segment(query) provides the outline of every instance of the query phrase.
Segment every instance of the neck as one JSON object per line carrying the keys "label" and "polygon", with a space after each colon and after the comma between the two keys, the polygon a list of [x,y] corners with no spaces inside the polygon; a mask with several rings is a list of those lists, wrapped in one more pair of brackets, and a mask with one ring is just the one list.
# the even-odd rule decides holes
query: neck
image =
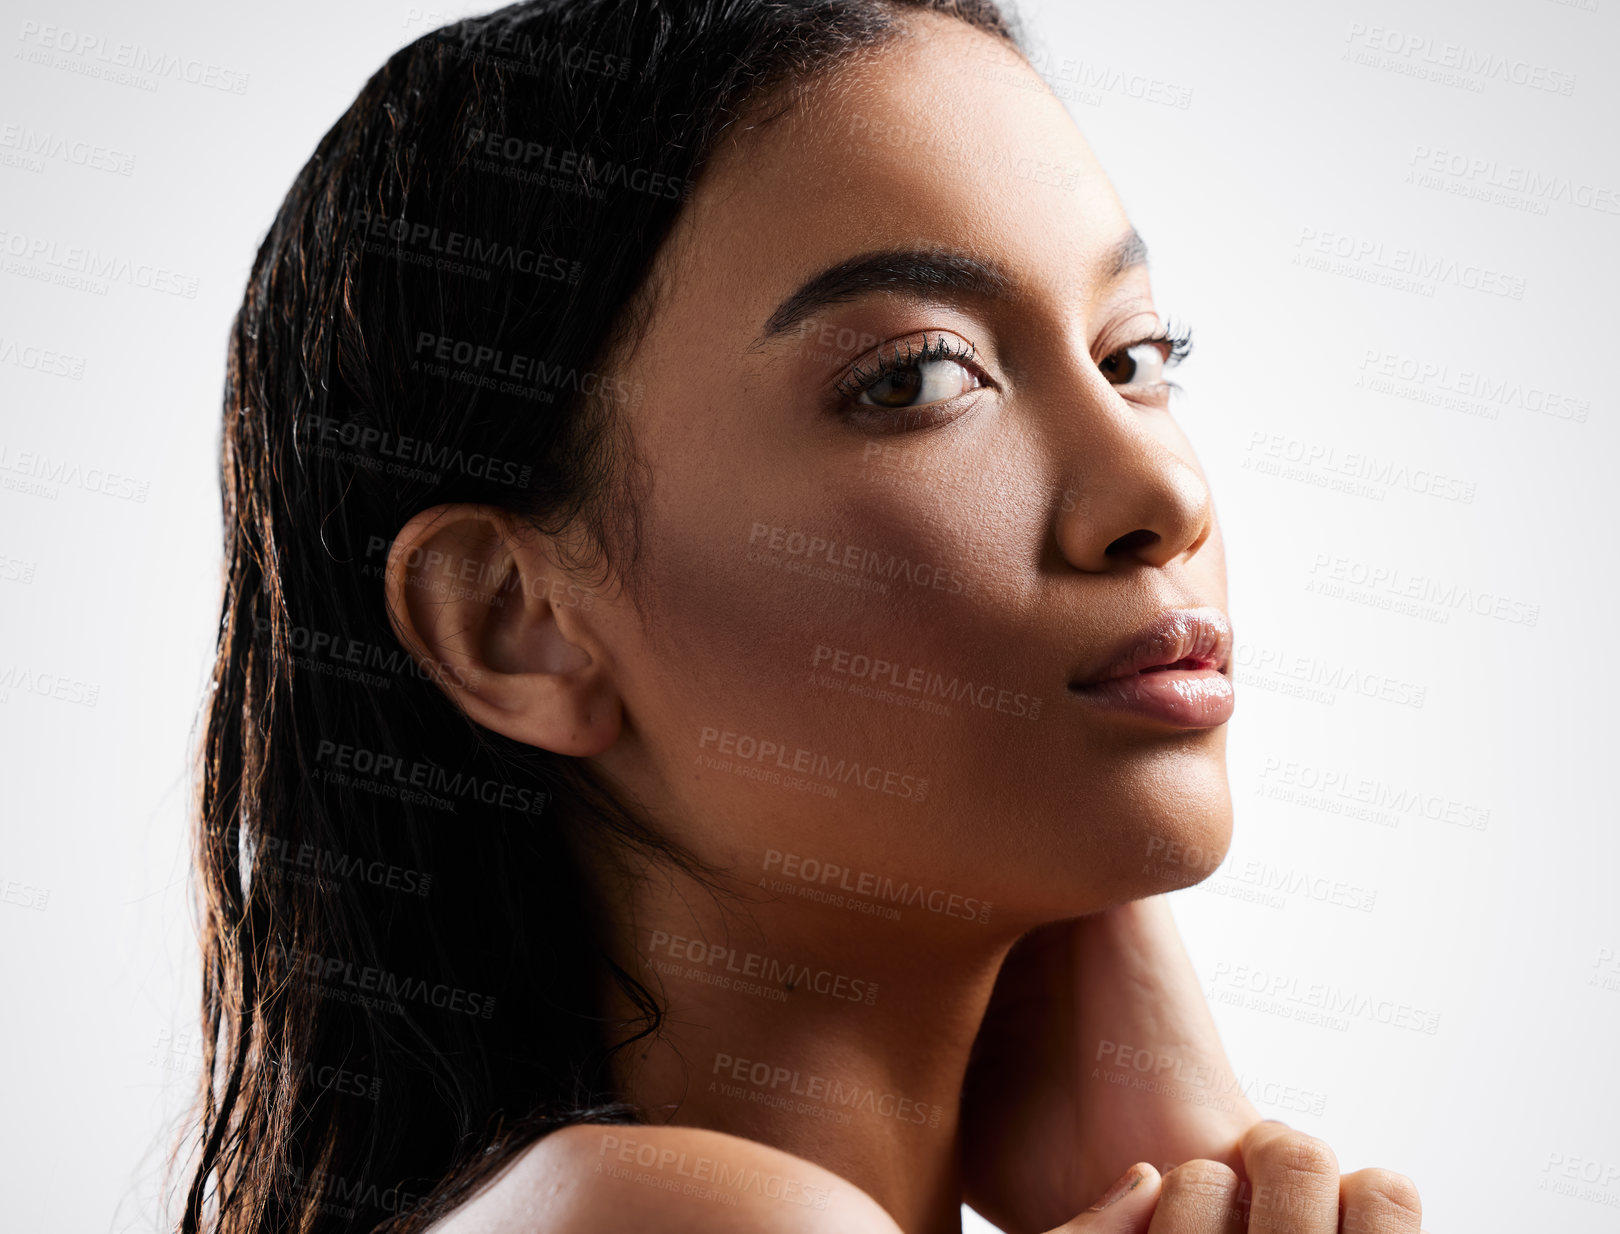
{"label": "neck", "polygon": [[[732,905],[677,877],[634,878],[616,944],[620,966],[641,979],[668,1013],[658,1038],[623,1052],[617,1072],[622,1093],[656,1122],[702,1127],[748,1138],[812,1160],[858,1185],[882,1205],[907,1234],[957,1234],[960,1228],[960,1107],[968,1059],[1002,961],[1018,935],[1006,922],[991,926],[914,906],[869,913],[798,897],[771,898],[757,886]],[[629,1008],[618,1004],[611,1013],[623,1019]]]}

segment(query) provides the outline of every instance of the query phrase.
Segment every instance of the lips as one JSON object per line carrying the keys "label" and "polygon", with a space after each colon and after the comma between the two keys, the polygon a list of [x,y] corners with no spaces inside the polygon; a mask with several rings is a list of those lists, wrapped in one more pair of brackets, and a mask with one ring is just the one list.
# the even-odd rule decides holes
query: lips
{"label": "lips", "polygon": [[1139,675],[1168,671],[1212,671],[1226,675],[1230,663],[1232,640],[1230,623],[1220,610],[1211,606],[1168,610],[1126,640],[1101,662],[1101,666],[1071,682],[1071,689],[1083,689]]}
{"label": "lips", "polygon": [[1232,639],[1228,621],[1218,608],[1201,607],[1166,611],[1123,643],[1097,668],[1069,684],[1070,697],[1095,714],[1110,713],[1180,730],[1219,728],[1233,715],[1234,699],[1230,670]]}

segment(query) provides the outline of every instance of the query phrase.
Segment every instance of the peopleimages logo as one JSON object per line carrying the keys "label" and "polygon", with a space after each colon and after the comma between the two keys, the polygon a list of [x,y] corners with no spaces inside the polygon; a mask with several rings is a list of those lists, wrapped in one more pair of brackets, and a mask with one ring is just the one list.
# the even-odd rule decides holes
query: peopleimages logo
{"label": "peopleimages logo", "polygon": [[1480,590],[1451,581],[1443,581],[1423,574],[1408,574],[1399,569],[1318,551],[1309,572],[1313,577],[1306,590],[1316,590],[1324,582],[1347,583],[1354,587],[1434,606],[1443,611],[1442,618],[1452,611],[1467,612],[1513,624],[1535,626],[1539,619],[1539,605],[1518,600],[1487,590]]}
{"label": "peopleimages logo", "polygon": [[[830,755],[799,747],[791,749],[782,743],[704,725],[700,733],[698,762],[702,765],[742,775],[750,771],[764,773],[744,778],[767,779],[785,772],[794,778],[813,777],[836,795],[836,785],[853,783],[862,788],[918,802],[926,800],[929,778],[905,774],[840,756],[835,763]],[[712,748],[720,758],[704,754]]]}
{"label": "peopleimages logo", "polygon": [[748,535],[749,560],[770,565],[780,557],[792,564],[816,562],[880,584],[902,581],[914,587],[970,596],[975,595],[975,580],[970,576],[964,578],[945,566],[916,560],[788,527],[753,522]]}
{"label": "peopleimages logo", "polygon": [[886,905],[919,908],[936,914],[985,924],[989,921],[991,902],[905,880],[897,881],[890,877],[771,848],[766,850],[762,868],[823,894],[841,893],[880,902]]}
{"label": "peopleimages logo", "polygon": [[304,880],[318,880],[324,876],[358,880],[372,885],[424,896],[428,894],[432,880],[432,875],[379,860],[339,852],[305,842],[292,849],[284,837],[267,836],[261,849],[255,853],[254,868],[258,869],[261,863],[273,861],[286,869],[290,878]]}
{"label": "peopleimages logo", "polygon": [[632,386],[619,379],[568,367],[558,363],[467,340],[460,340],[426,331],[418,331],[414,353],[418,364],[430,358],[447,364],[424,370],[436,375],[455,377],[445,365],[463,370],[468,384],[495,383],[492,387],[508,393],[540,393],[549,399],[552,391],[564,389],[590,397],[599,397],[619,403],[638,401],[644,392],[644,384],[638,381]]}
{"label": "peopleimages logo", "polygon": [[39,130],[16,124],[8,124],[0,128],[0,149],[14,151],[18,160],[39,165],[31,170],[43,170],[43,160],[57,160],[90,169],[128,176],[133,172],[136,156],[81,139],[69,138],[48,130]]}
{"label": "peopleimages logo", "polygon": [[82,464],[34,450],[13,450],[8,444],[0,443],[0,473],[12,473],[0,477],[0,483],[6,488],[55,499],[61,490],[52,486],[72,487],[114,498],[145,503],[149,495],[149,481],[94,466],[86,467]]}
{"label": "peopleimages logo", "polygon": [[659,1185],[663,1189],[734,1205],[737,1193],[750,1193],[802,1206],[825,1210],[832,1194],[825,1188],[780,1174],[765,1173],[756,1168],[733,1165],[720,1159],[607,1134],[603,1135],[599,1156],[605,1159],[611,1151],[617,1161],[691,1180],[685,1184],[675,1184],[675,1179],[633,1175],[628,1169],[598,1165],[598,1171],[610,1176]]}
{"label": "peopleimages logo", "polygon": [[[576,73],[628,80],[632,62],[627,57],[577,43],[564,43],[545,35],[507,29],[493,30],[476,25],[471,27],[457,26],[433,32],[434,37],[445,44],[455,46],[462,54],[505,65],[513,70],[537,76]],[[426,19],[447,22],[459,19],[429,12]],[[405,24],[412,24],[409,15]]]}
{"label": "peopleimages logo", "polygon": [[1240,1093],[1251,1100],[1299,1112],[1324,1113],[1327,1102],[1326,1095],[1272,1081],[1244,1080],[1237,1073],[1217,1068],[1206,1062],[1189,1063],[1184,1057],[1101,1038],[1093,1061],[1092,1078],[1154,1092],[1230,1111],[1232,1096]]}
{"label": "peopleimages logo", "polygon": [[979,684],[919,667],[903,665],[883,658],[818,644],[812,653],[811,670],[820,670],[923,696],[930,696],[1023,718],[1036,719],[1044,700],[988,683]]}
{"label": "peopleimages logo", "polygon": [[1439,72],[1446,71],[1482,80],[1494,80],[1567,96],[1573,94],[1577,80],[1576,74],[1496,52],[1449,41],[1438,41],[1431,36],[1352,21],[1346,41],[1369,51],[1411,61],[1416,65]]}
{"label": "peopleimages logo", "polygon": [[1369,482],[1358,487],[1382,486],[1383,490],[1398,489],[1421,496],[1472,504],[1477,496],[1477,484],[1422,467],[1416,467],[1361,450],[1343,450],[1337,445],[1255,430],[1251,434],[1243,467],[1267,474],[1311,476],[1319,473],[1321,480],[1340,479]]}
{"label": "peopleimages logo", "polygon": [[876,1005],[878,983],[793,963],[784,964],[774,958],[659,930],[653,930],[648,949],[726,975],[760,979],[784,991],[805,988],[828,997],[868,1005]]}
{"label": "peopleimages logo", "polygon": [[1322,695],[1317,701],[1333,701],[1339,690],[1399,705],[1422,708],[1426,700],[1426,686],[1375,672],[1367,672],[1346,663],[1327,661],[1314,656],[1293,654],[1280,649],[1253,646],[1241,641],[1234,649],[1233,665],[1247,675],[1239,677],[1264,688],[1266,679],[1306,687],[1325,687],[1309,696]]}
{"label": "peopleimages logo", "polygon": [[1394,816],[1419,817],[1436,822],[1442,822],[1468,830],[1484,831],[1489,827],[1490,811],[1471,803],[1424,791],[1420,787],[1385,782],[1347,768],[1327,767],[1267,756],[1259,776],[1262,781],[1272,778],[1283,786],[1367,806],[1378,812],[1388,812]]}
{"label": "peopleimages logo", "polygon": [[464,271],[481,270],[487,279],[490,268],[501,267],[545,279],[578,283],[583,269],[581,263],[531,248],[521,248],[512,242],[488,239],[418,221],[362,210],[358,212],[368,244],[366,250],[382,253],[395,252],[384,241],[408,249],[415,249],[445,260],[447,267]]}
{"label": "peopleimages logo", "polygon": [[352,960],[286,948],[278,939],[272,942],[272,954],[291,971],[316,979],[323,988],[323,994],[334,994],[348,1001],[400,1011],[406,1001],[487,1019],[493,1017],[495,998],[441,982],[431,984],[423,978],[399,975],[374,966],[357,964]]}
{"label": "peopleimages logo", "polygon": [[[24,45],[17,57],[40,63],[44,52],[56,53],[58,67],[75,67],[73,71],[120,68],[145,79],[129,82],[149,90],[157,89],[157,79],[171,78],[190,84],[240,95],[245,94],[251,76],[223,65],[127,41],[109,39],[99,34],[25,20],[18,38]],[[90,70],[88,76],[118,76]]]}
{"label": "peopleimages logo", "polygon": [[1482,190],[1497,190],[1509,194],[1519,194],[1535,202],[1561,202],[1603,213],[1620,213],[1620,192],[1609,186],[1580,181],[1513,163],[1503,163],[1498,159],[1438,148],[1419,142],[1407,162],[1416,172],[1445,177]]}
{"label": "peopleimages logo", "polygon": [[[1434,391],[1437,397],[1431,401],[1439,402],[1439,396],[1452,395],[1490,406],[1490,418],[1496,418],[1496,407],[1509,407],[1565,420],[1586,422],[1591,401],[1538,385],[1492,376],[1473,370],[1367,347],[1359,364],[1361,374],[1356,386],[1392,393],[1394,381]],[[1381,388],[1371,383],[1381,378],[1386,384]]]}
{"label": "peopleimages logo", "polygon": [[0,335],[0,363],[11,364],[22,370],[77,380],[83,379],[86,362],[84,358],[69,355],[35,345],[21,343],[15,339]]}
{"label": "peopleimages logo", "polygon": [[268,617],[260,616],[255,619],[256,632],[261,636],[270,636],[273,631],[281,635],[283,645],[293,651],[299,664],[317,671],[326,660],[345,665],[375,669],[387,676],[379,679],[385,686],[389,677],[409,675],[425,682],[450,683],[463,689],[475,683],[461,668],[447,661],[420,662],[400,646],[385,647],[345,636],[300,625],[283,626],[278,630]]}
{"label": "peopleimages logo", "polygon": [[1408,246],[1386,244],[1383,240],[1302,225],[1296,244],[1295,264],[1432,295],[1434,287],[1441,284],[1522,301],[1526,288],[1525,278],[1447,255],[1424,251]]}
{"label": "peopleimages logo", "polygon": [[1387,998],[1378,998],[1362,990],[1340,987],[1324,982],[1302,981],[1296,976],[1225,962],[1217,963],[1211,982],[1211,997],[1225,1003],[1237,1001],[1218,992],[1223,988],[1233,993],[1254,995],[1270,1002],[1249,1002],[1258,1010],[1289,1010],[1297,1020],[1326,1022],[1331,1027],[1347,1026],[1349,1018],[1363,1018],[1389,1026],[1431,1035],[1438,1031],[1439,1013]]}
{"label": "peopleimages logo", "polygon": [[[197,299],[199,284],[197,276],[184,274],[149,262],[138,262],[122,255],[106,253],[80,245],[65,245],[51,238],[0,229],[0,254],[36,265],[54,267],[58,272],[109,283],[120,282],[132,287],[190,299]],[[23,270],[9,270],[14,274]]]}
{"label": "peopleimages logo", "polygon": [[415,789],[447,798],[462,798],[533,814],[543,813],[549,795],[545,792],[459,772],[453,775],[446,769],[426,759],[409,759],[323,739],[318,744],[316,762],[329,765],[337,774],[328,776],[336,783],[346,783],[345,772],[368,776],[387,784]]}
{"label": "peopleimages logo", "polygon": [[[301,1073],[303,1083],[318,1088],[374,1101],[379,1098],[382,1086],[382,1077],[327,1064],[317,1068],[312,1060],[304,1064]],[[283,1066],[278,1066],[281,1071],[289,1070]]]}
{"label": "peopleimages logo", "polygon": [[692,182],[644,167],[634,167],[581,150],[556,148],[539,141],[502,133],[475,129],[469,133],[469,141],[476,152],[506,164],[512,170],[527,174],[547,173],[558,176],[594,193],[610,188],[624,189],[670,199],[679,199],[688,192]]}
{"label": "peopleimages logo", "polygon": [[[312,412],[299,416],[295,422],[295,436],[344,461],[375,469],[382,464],[400,464],[399,468],[385,467],[389,474],[402,474],[436,483],[443,478],[429,469],[458,473],[471,478],[526,488],[532,476],[533,466],[475,451],[470,453],[456,445],[393,432],[365,421],[359,412],[347,419]],[[335,448],[342,447],[355,453],[346,455]]]}
{"label": "peopleimages logo", "polygon": [[[936,1128],[941,1124],[942,1107],[892,1093],[880,1092],[866,1085],[852,1084],[778,1065],[716,1053],[711,1074],[752,1090],[748,1098],[767,1105],[802,1097],[798,1104],[826,1104],[827,1108],[841,1113],[853,1111]],[[711,1078],[711,1089],[730,1087]]]}

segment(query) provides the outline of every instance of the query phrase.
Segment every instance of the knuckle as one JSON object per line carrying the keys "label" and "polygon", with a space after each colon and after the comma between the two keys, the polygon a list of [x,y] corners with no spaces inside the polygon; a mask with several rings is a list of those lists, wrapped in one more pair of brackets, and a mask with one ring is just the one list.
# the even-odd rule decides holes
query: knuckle
{"label": "knuckle", "polygon": [[1358,1172],[1351,1202],[1354,1211],[1360,1214],[1358,1229],[1374,1234],[1405,1234],[1419,1229],[1422,1215],[1422,1205],[1417,1186],[1405,1175],[1387,1169],[1369,1169]]}
{"label": "knuckle", "polygon": [[1234,1171],[1223,1163],[1206,1159],[1195,1159],[1181,1164],[1165,1175],[1163,1185],[1166,1190],[1172,1189],[1191,1194],[1222,1200],[1235,1193],[1238,1188],[1238,1180]]}
{"label": "knuckle", "polygon": [[1301,1182],[1310,1179],[1331,1179],[1337,1190],[1338,1167],[1335,1155],[1325,1142],[1302,1133],[1290,1132],[1261,1145],[1256,1151],[1255,1172],[1284,1177]]}

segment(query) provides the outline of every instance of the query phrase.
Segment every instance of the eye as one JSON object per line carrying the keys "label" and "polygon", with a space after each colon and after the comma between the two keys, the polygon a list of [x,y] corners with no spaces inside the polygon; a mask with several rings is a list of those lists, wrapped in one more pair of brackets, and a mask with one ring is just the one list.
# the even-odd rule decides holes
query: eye
{"label": "eye", "polygon": [[986,383],[972,361],[975,348],[942,334],[923,339],[920,347],[910,340],[877,357],[869,367],[856,366],[835,388],[854,406],[894,410],[913,409],[946,402]]}
{"label": "eye", "polygon": [[1154,386],[1163,383],[1166,371],[1184,359],[1191,348],[1191,329],[1167,327],[1154,335],[1134,342],[1111,353],[1099,365],[1099,369],[1111,383],[1123,386]]}
{"label": "eye", "polygon": [[913,407],[947,400],[976,387],[978,382],[977,376],[954,359],[932,359],[913,362],[884,376],[863,390],[854,401],[858,404],[889,408]]}
{"label": "eye", "polygon": [[1166,367],[1167,358],[1161,344],[1147,340],[1117,351],[1105,359],[1099,367],[1111,383],[1123,385],[1153,384],[1161,380]]}

